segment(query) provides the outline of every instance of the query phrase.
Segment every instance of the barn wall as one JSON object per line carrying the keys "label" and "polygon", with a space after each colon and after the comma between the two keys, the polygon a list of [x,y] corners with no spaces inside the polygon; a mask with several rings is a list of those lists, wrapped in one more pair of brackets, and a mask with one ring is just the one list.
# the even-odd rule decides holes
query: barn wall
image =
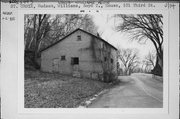
{"label": "barn wall", "polygon": [[[95,40],[99,42],[96,42],[96,50],[97,48],[96,52],[97,56],[95,57],[99,58],[99,56],[100,56],[102,63],[101,62],[102,69],[105,74],[105,72],[108,73],[112,73],[116,75],[117,73],[117,54],[116,50],[109,45],[110,44],[105,43],[102,41],[98,39]],[[110,61],[113,60],[113,62]],[[105,59],[106,57],[106,61]]]}
{"label": "barn wall", "polygon": [[[68,74],[72,74],[73,68],[71,64],[71,57],[79,57],[79,70],[82,69],[85,71],[91,71],[92,69],[91,65],[92,61],[89,48],[90,43],[90,39],[91,37],[83,32],[79,31],[77,31],[69,36],[65,39],[57,44],[42,52],[41,57],[42,62],[41,63],[41,70],[47,72],[51,72],[53,71],[52,62],[53,59],[58,58],[59,60],[59,72],[61,73]],[[65,61],[61,61],[60,59],[62,55],[64,55],[66,56],[66,60]],[[77,36],[80,35],[81,35],[81,41],[77,41]]]}
{"label": "barn wall", "polygon": [[[76,31],[76,32],[72,34],[62,41],[55,45],[49,48],[42,52],[41,57],[41,70],[45,72],[53,72],[53,63],[52,65],[53,59],[58,60],[58,71],[59,73],[72,75],[75,68],[80,73],[81,77],[94,78],[101,78],[102,76],[98,74],[102,74],[104,69],[102,68],[104,68],[102,64],[104,60],[103,49],[102,51],[103,45],[105,43],[98,39],[94,38],[88,34],[85,33],[81,31]],[[111,56],[114,60],[113,65],[114,69],[112,70],[116,71],[116,50],[115,50],[111,47],[108,45],[107,45],[111,50]],[[79,57],[79,66],[77,67],[73,67],[75,66],[71,65],[71,57]],[[64,55],[65,55],[66,59],[65,61],[61,61],[61,56]],[[77,41],[77,36],[80,35],[81,35],[81,41]],[[91,45],[94,44],[94,46]],[[96,42],[91,42],[94,41]]]}

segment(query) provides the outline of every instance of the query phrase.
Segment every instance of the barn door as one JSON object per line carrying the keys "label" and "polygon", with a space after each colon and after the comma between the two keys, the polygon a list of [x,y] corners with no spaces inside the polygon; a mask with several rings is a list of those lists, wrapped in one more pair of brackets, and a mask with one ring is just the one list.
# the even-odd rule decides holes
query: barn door
{"label": "barn door", "polygon": [[60,59],[57,58],[53,59],[52,66],[52,71],[55,72],[59,72],[59,60]]}
{"label": "barn door", "polygon": [[73,71],[72,70],[73,76],[78,77],[80,77],[79,66],[79,57],[72,57],[71,60],[72,69]]}

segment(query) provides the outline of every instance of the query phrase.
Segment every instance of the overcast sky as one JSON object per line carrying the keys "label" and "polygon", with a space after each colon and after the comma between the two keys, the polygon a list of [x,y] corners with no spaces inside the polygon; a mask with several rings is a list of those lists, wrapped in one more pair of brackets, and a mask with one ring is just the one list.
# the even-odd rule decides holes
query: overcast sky
{"label": "overcast sky", "polygon": [[140,57],[142,58],[150,52],[154,50],[156,50],[155,49],[151,41],[147,41],[146,44],[140,44],[136,41],[131,41],[128,35],[128,33],[117,32],[114,28],[114,27],[117,23],[119,24],[121,22],[118,18],[118,20],[111,17],[113,15],[101,14],[95,14],[94,13],[93,18],[95,24],[98,28],[98,32],[102,33],[101,37],[117,48],[119,47],[124,48],[137,48],[139,51]]}

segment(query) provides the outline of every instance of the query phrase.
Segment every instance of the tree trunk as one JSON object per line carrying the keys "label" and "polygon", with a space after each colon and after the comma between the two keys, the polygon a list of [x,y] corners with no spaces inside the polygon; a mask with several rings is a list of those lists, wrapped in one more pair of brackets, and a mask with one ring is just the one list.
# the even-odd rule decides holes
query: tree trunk
{"label": "tree trunk", "polygon": [[35,51],[34,52],[34,58],[33,62],[36,69],[40,69],[40,65],[38,61],[39,56],[39,52]]}
{"label": "tree trunk", "polygon": [[156,60],[157,58],[156,63],[154,69],[150,72],[154,74],[154,75],[163,76],[163,54],[162,50],[159,54],[158,52],[157,55]]}
{"label": "tree trunk", "polygon": [[38,35],[36,35],[36,41],[34,53],[34,60],[33,60],[35,68],[38,69],[40,69],[40,65],[38,61],[39,55],[39,49],[38,51],[39,47],[40,39],[38,39]]}

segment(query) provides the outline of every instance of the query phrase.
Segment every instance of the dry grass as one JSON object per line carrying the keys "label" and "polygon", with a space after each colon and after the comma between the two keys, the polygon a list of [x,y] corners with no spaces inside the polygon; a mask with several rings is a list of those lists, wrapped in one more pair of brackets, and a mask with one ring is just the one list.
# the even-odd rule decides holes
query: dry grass
{"label": "dry grass", "polygon": [[74,78],[74,77],[59,75],[60,74],[43,73],[39,71],[26,71],[25,74],[25,108],[58,108],[62,107],[63,108],[70,108],[77,107],[83,102],[99,92],[106,88],[109,88],[110,85],[106,83],[101,82],[88,79]]}

